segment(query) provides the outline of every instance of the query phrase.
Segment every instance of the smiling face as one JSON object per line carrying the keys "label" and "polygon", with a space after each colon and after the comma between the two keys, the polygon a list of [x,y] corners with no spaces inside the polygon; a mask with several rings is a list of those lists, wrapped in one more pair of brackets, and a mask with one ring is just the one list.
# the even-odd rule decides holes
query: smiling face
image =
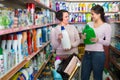
{"label": "smiling face", "polygon": [[63,18],[62,23],[67,24],[68,24],[69,19],[69,15],[68,12],[63,12]]}
{"label": "smiling face", "polygon": [[100,14],[95,13],[94,10],[91,10],[91,16],[93,21],[95,22],[99,20],[100,18],[101,20],[100,15]]}

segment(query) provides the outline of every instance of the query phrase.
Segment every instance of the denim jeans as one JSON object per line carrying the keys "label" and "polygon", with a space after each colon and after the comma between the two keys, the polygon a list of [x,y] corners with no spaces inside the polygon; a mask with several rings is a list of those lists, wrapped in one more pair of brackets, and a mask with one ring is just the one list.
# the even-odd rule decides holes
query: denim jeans
{"label": "denim jeans", "polygon": [[93,71],[93,74],[94,80],[102,80],[102,75],[104,67],[105,59],[105,53],[104,52],[90,51],[85,51],[85,52],[84,56],[82,60],[81,75],[81,80],[91,80],[89,79],[90,77],[91,71]]}

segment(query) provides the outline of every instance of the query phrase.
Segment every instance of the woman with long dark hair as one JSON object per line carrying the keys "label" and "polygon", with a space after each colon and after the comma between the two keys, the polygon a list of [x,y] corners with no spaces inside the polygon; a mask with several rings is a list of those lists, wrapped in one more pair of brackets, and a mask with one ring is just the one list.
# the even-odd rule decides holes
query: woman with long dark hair
{"label": "woman with long dark hair", "polygon": [[[85,45],[85,52],[84,56],[82,60],[81,76],[81,80],[89,80],[91,72],[92,70],[93,72],[93,74],[94,80],[102,80],[102,75],[104,67],[105,59],[105,55],[103,46],[106,45],[104,46],[108,46],[110,45],[111,37],[111,26],[107,23],[106,23],[104,15],[105,15],[103,7],[99,5],[95,5],[95,6],[91,8],[92,22],[86,23],[95,31],[96,37],[97,38],[92,38],[91,41],[96,43],[94,44]],[[82,38],[85,39],[85,35],[82,35]]]}

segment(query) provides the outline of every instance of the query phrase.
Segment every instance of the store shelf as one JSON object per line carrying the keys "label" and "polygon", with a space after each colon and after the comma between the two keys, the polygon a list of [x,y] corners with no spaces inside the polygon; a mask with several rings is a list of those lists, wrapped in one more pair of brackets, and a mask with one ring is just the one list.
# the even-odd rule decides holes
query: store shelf
{"label": "store shelf", "polygon": [[[109,2],[113,2],[113,0],[64,0],[67,2],[104,2],[108,1]],[[114,0],[114,2],[120,1],[120,0]]]}
{"label": "store shelf", "polygon": [[113,23],[120,23],[120,21],[116,21]]}
{"label": "store shelf", "polygon": [[116,80],[116,78],[114,74],[109,70],[107,71],[109,72],[111,77],[112,77],[113,80]]}
{"label": "store shelf", "polygon": [[45,24],[41,25],[37,26],[39,25],[34,25],[26,27],[20,26],[22,27],[12,28],[8,29],[0,30],[0,35],[3,35],[13,33],[22,31],[29,30],[42,27],[44,26],[55,25],[53,24],[58,24],[58,22],[54,22],[54,23]]}
{"label": "store shelf", "polygon": [[69,24],[86,24],[88,22],[69,22]]}
{"label": "store shelf", "polygon": [[22,8],[22,9],[26,8],[26,3],[34,3],[36,7],[40,8],[49,9],[51,11],[56,12],[56,11],[41,3],[34,0],[3,0],[1,1],[0,2],[0,3],[5,5],[6,7],[15,8]]}
{"label": "store shelf", "polygon": [[[86,13],[84,14],[88,13],[92,13],[90,12],[68,12],[71,13],[75,13],[73,14],[82,13]],[[105,14],[109,14],[108,13],[110,14],[117,13],[119,12],[105,12]],[[118,22],[120,22],[119,20]]]}
{"label": "store shelf", "polygon": [[25,65],[28,61],[24,59],[23,61],[16,66],[14,67],[10,70],[4,75],[0,78],[0,80],[8,80],[17,72]]}
{"label": "store shelf", "polygon": [[116,67],[117,68],[120,70],[120,66],[114,59],[110,57],[110,60]]}
{"label": "store shelf", "polygon": [[56,12],[56,11],[47,6],[42,3],[37,1],[38,0],[17,0],[19,1],[26,5],[26,3],[34,3],[36,7],[40,8],[49,9],[51,11]]}
{"label": "store shelf", "polygon": [[120,51],[116,49],[116,48],[110,45],[110,49],[119,55],[120,55]]}
{"label": "store shelf", "polygon": [[120,35],[116,35],[117,38],[120,38]]}
{"label": "store shelf", "polygon": [[43,50],[43,48],[47,46],[50,42],[49,40],[48,42],[47,42],[44,44],[43,45],[38,51],[33,53],[26,58],[27,60],[31,60],[36,54],[42,50]]}
{"label": "store shelf", "polygon": [[34,80],[38,80],[37,79],[47,64],[50,60],[53,54],[50,54],[50,55],[47,61],[43,63],[38,72],[39,73],[36,73],[34,77],[36,79]]}
{"label": "store shelf", "polygon": [[43,45],[37,52],[34,52],[23,60],[23,61],[14,67],[10,70],[4,75],[0,78],[0,80],[8,80],[17,72],[27,63],[30,61],[28,60],[30,60],[39,52],[51,42],[49,41],[44,44]]}

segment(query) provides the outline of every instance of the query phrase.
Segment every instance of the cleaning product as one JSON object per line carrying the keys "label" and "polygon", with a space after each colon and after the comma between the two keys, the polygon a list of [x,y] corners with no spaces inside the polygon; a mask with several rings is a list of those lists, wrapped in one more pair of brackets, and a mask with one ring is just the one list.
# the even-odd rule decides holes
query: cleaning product
{"label": "cleaning product", "polygon": [[15,33],[13,36],[13,46],[12,46],[15,52],[15,63],[17,66],[18,62],[18,50],[17,52],[18,42],[17,35]]}
{"label": "cleaning product", "polygon": [[33,51],[36,52],[38,50],[37,45],[37,39],[36,41],[37,37],[36,35],[37,35],[36,29],[31,30],[33,31],[33,38],[32,36],[33,44]]}
{"label": "cleaning product", "polygon": [[22,53],[24,57],[27,56],[28,56],[28,51],[27,38],[27,32],[22,32],[22,42],[21,40],[22,44]]}
{"label": "cleaning product", "polygon": [[18,42],[18,55],[19,59],[18,62],[21,62],[23,60],[22,49],[22,41],[21,43],[22,39],[22,32],[18,32],[17,34]]}
{"label": "cleaning product", "polygon": [[42,30],[41,29],[37,29],[37,45],[38,49],[40,47],[42,47]]}
{"label": "cleaning product", "polygon": [[61,41],[62,43],[62,47],[65,49],[70,49],[71,48],[71,44],[70,39],[68,33],[65,29],[64,26],[61,26],[61,32],[63,37]]}
{"label": "cleaning product", "polygon": [[3,50],[4,49],[0,48],[0,76],[3,75],[4,71],[4,65],[3,54]]}
{"label": "cleaning product", "polygon": [[28,50],[28,54],[31,55],[32,53],[32,39],[31,32],[29,31],[27,31],[27,40]]}
{"label": "cleaning product", "polygon": [[58,56],[56,56],[56,59],[54,64],[55,68],[55,70],[57,70],[59,66],[59,65],[61,62],[60,57]]}
{"label": "cleaning product", "polygon": [[5,35],[3,36],[2,37],[1,47],[4,51],[5,50],[6,44],[6,35]]}
{"label": "cleaning product", "polygon": [[91,38],[95,38],[96,36],[96,35],[93,29],[87,24],[86,26],[85,24],[85,27],[82,33],[82,34],[86,34],[86,39],[84,39],[84,43],[87,44],[94,44],[94,42],[91,42]]}
{"label": "cleaning product", "polygon": [[42,41],[44,44],[47,40],[47,27],[46,26],[42,28]]}
{"label": "cleaning product", "polygon": [[3,59],[4,63],[4,72],[8,71],[7,70],[7,53],[6,46],[7,40],[6,42],[7,38],[5,34],[4,36],[2,36],[1,48],[3,49],[3,57],[4,61]]}
{"label": "cleaning product", "polygon": [[4,53],[4,58],[5,64],[4,65],[6,70],[10,69],[11,67],[11,52],[10,54],[12,47],[12,35],[11,34],[7,36],[7,49],[5,55]]}
{"label": "cleaning product", "polygon": [[60,80],[63,80],[61,75],[54,69],[52,69],[52,72],[54,80],[58,80],[56,79]]}

